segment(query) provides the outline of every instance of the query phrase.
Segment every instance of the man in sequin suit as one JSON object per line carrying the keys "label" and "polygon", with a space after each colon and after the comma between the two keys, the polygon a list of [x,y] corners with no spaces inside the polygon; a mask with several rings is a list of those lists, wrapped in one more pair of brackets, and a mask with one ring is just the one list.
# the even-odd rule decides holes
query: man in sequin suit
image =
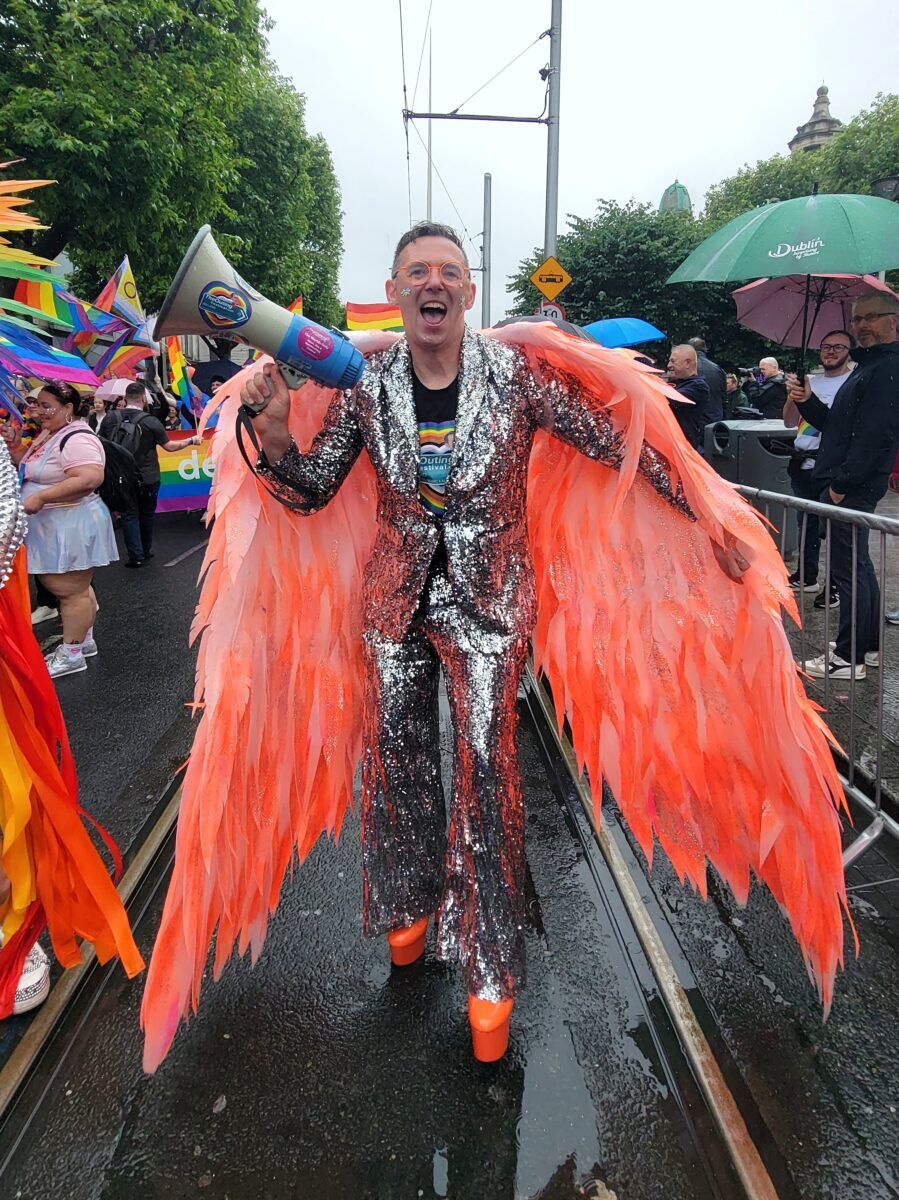
{"label": "man in sequin suit", "polygon": [[[581,403],[577,381],[549,372],[537,381],[519,349],[473,334],[464,323],[476,292],[459,238],[446,226],[418,225],[400,239],[385,293],[401,309],[406,337],[369,360],[359,385],[335,398],[308,453],[300,453],[287,430],[290,395],[277,367],[270,363],[243,388],[242,401],[252,412],[263,451],[258,471],[300,511],[314,512],[334,495],[364,448],[378,478],[378,534],[364,583],[366,694],[362,819],[365,934],[388,934],[394,963],[413,961],[423,950],[428,917],[437,912],[437,956],[463,965],[476,1056],[495,1059],[505,1051],[512,1000],[524,981],[524,818],[516,751],[516,697],[535,617],[534,575],[528,552],[525,506],[528,461],[534,432],[541,427],[614,469],[620,464],[620,440],[607,416]],[[454,726],[454,770],[448,829],[440,770],[437,699],[439,667],[443,667]],[[688,510],[650,449],[644,448],[640,468],[669,503]],[[745,563],[721,564],[738,575]]]}

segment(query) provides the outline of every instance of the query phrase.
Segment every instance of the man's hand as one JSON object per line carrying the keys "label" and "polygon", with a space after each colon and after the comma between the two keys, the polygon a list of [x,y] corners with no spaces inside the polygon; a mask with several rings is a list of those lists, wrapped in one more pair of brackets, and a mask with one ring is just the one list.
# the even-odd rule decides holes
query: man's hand
{"label": "man's hand", "polygon": [[40,512],[44,505],[44,501],[42,497],[41,493],[35,493],[30,495],[23,500],[23,506],[24,510],[27,515],[34,515]]}
{"label": "man's hand", "polygon": [[260,372],[255,373],[240,391],[241,403],[257,415],[253,418],[254,426],[266,455],[270,461],[277,461],[286,451],[290,443],[290,436],[288,428],[288,417],[290,409],[290,393],[280,368],[275,363],[267,363]]}
{"label": "man's hand", "polygon": [[738,583],[742,581],[742,577],[750,566],[749,560],[732,539],[728,538],[729,545],[725,549],[712,540],[712,550],[721,569],[731,580]]}
{"label": "man's hand", "polygon": [[786,381],[788,389],[788,400],[794,404],[799,405],[805,403],[811,396],[811,388],[808,376],[807,375],[803,383],[800,383],[796,374],[791,373],[786,376]]}

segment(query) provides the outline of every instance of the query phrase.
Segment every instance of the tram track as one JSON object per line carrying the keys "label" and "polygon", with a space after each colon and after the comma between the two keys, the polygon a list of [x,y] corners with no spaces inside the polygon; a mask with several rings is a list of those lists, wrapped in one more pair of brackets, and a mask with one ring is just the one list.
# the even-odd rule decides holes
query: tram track
{"label": "tram track", "polygon": [[[572,743],[558,728],[552,701],[545,684],[528,666],[526,674],[527,708],[560,797],[592,868],[596,866],[592,847],[599,849],[624,913],[613,900],[607,885],[594,870],[597,887],[623,947],[627,947],[628,933],[625,923],[636,935],[659,992],[664,1015],[651,1003],[630,950],[625,950],[637,985],[646,1000],[647,1017],[686,1125],[705,1169],[712,1194],[730,1198],[740,1195],[747,1200],[794,1200],[798,1196],[788,1172],[727,1051],[674,934],[649,889],[641,866],[636,860],[619,825],[607,819],[597,826],[590,789],[578,768]],[[714,1150],[703,1138],[707,1130],[683,1090],[683,1070],[685,1063],[701,1095],[705,1111],[721,1142]],[[667,1021],[675,1038],[677,1051],[659,1029]],[[730,1167],[740,1190],[734,1192],[726,1173]],[[756,1138],[765,1144],[767,1161],[761,1156]],[[728,1058],[727,1076],[718,1059]]]}
{"label": "tram track", "polygon": [[[558,732],[548,692],[529,670],[525,684],[524,710],[543,755],[549,778],[569,829],[581,849],[596,888],[597,900],[621,949],[634,992],[640,996],[654,1052],[704,1178],[699,1193],[713,1200],[796,1200],[798,1194],[782,1159],[727,1051],[671,929],[621,828],[610,818],[596,829],[589,789],[578,773],[570,741]],[[117,966],[101,966],[87,947],[83,965],[61,977],[0,1073],[0,1195],[6,1173],[27,1141],[33,1122],[64,1071],[70,1051],[88,1025]],[[173,860],[180,792],[174,780],[118,887],[134,927],[140,925],[168,878]]]}

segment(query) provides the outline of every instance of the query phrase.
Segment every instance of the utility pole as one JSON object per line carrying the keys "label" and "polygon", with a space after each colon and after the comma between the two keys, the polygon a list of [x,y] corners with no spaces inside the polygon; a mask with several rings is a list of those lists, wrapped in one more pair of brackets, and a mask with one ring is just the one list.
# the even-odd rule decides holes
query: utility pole
{"label": "utility pole", "polygon": [[482,266],[482,328],[489,328],[491,322],[490,301],[491,277],[492,202],[492,177],[490,173],[485,173],[483,190],[484,200]]}
{"label": "utility pole", "polygon": [[548,68],[541,70],[540,75],[548,84],[547,116],[524,116],[464,113],[459,111],[461,105],[449,112],[436,113],[432,111],[430,85],[428,112],[420,112],[403,108],[403,120],[428,119],[428,139],[427,144],[429,163],[428,186],[428,213],[430,217],[431,177],[431,120],[456,120],[544,124],[548,127],[547,152],[547,178],[545,220],[545,252],[547,256],[555,253],[557,242],[558,204],[559,116],[561,47],[561,20],[562,0],[551,0],[551,27],[539,36],[550,38],[550,60]]}
{"label": "utility pole", "polygon": [[[427,182],[426,217],[429,223],[432,219],[432,121],[429,117],[427,131],[427,155],[428,161]],[[433,109],[432,94],[432,31],[429,35],[429,73],[428,106],[429,113]]]}
{"label": "utility pole", "polygon": [[556,255],[557,243],[558,211],[559,140],[560,82],[561,52],[561,22],[562,0],[552,0],[548,89],[547,144],[547,161],[545,217],[544,258]]}

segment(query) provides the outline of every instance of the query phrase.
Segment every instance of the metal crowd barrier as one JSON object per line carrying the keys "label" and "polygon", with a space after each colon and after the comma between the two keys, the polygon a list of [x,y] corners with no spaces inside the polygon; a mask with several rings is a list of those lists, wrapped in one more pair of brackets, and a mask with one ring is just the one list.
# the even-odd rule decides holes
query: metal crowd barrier
{"label": "metal crowd barrier", "polygon": [[[886,831],[899,840],[899,822],[882,809],[884,744],[883,727],[886,665],[885,648],[888,543],[894,556],[899,554],[899,519],[856,511],[738,484],[737,490],[769,519],[769,512],[775,506],[791,520],[793,511],[800,514],[798,569],[804,584],[804,555],[808,518],[815,515],[822,523],[822,546],[824,550],[824,580],[822,586],[827,596],[831,594],[831,525],[838,522],[852,526],[852,581],[851,658],[855,660],[857,615],[858,529],[869,529],[879,539],[879,555],[873,538],[869,540],[869,552],[880,584],[879,637],[880,668],[876,670],[876,710],[873,772],[865,772],[857,760],[857,700],[859,688],[867,687],[868,674],[864,683],[857,681],[853,672],[849,680],[848,737],[845,751],[848,767],[841,777],[846,793],[871,815],[871,823],[844,851],[843,859],[846,867],[857,859]],[[811,603],[809,595],[800,587],[797,598],[801,621],[798,661],[804,671],[809,657],[806,651],[809,634],[806,625],[806,614]],[[832,608],[829,603],[824,606],[823,644],[816,653],[830,653],[829,646],[834,637]],[[826,676],[821,682],[823,686],[823,708],[831,713],[830,700],[834,682]],[[786,519],[779,531],[781,553],[786,549],[788,534]],[[857,785],[869,775],[869,794]]]}

